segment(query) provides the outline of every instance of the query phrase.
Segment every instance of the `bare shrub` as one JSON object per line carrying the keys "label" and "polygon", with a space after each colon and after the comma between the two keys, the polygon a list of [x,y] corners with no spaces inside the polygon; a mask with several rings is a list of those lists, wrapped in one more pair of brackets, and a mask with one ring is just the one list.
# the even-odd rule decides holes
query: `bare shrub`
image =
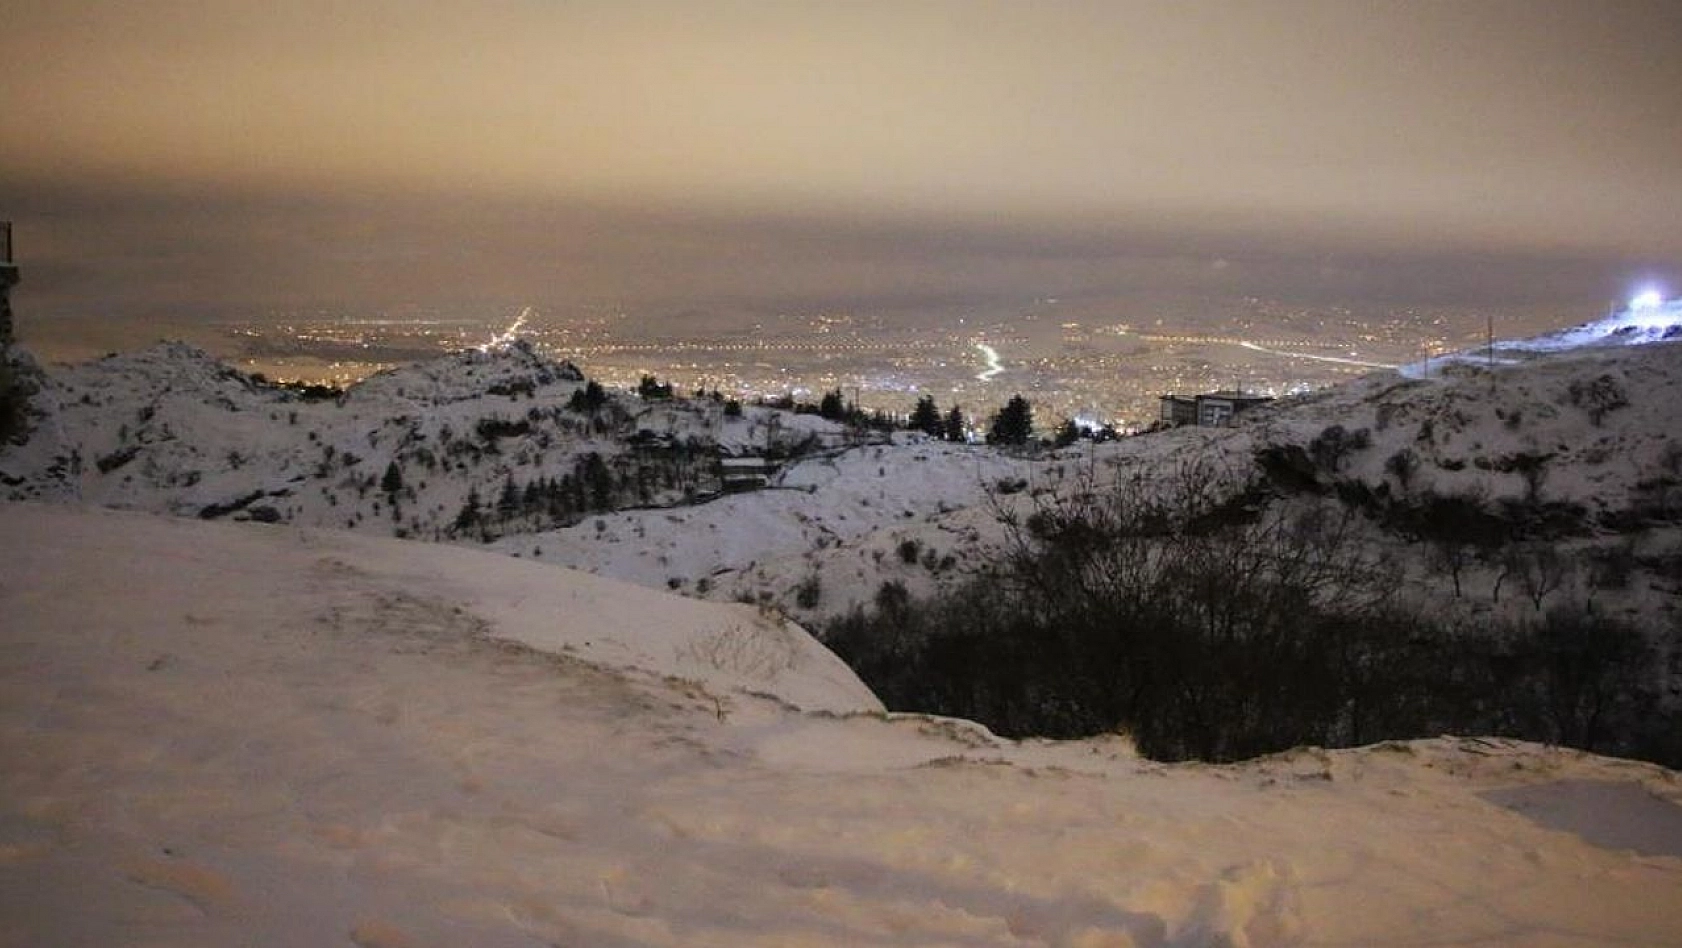
{"label": "bare shrub", "polygon": [[1571,403],[1588,414],[1593,424],[1600,425],[1605,415],[1629,404],[1628,396],[1616,379],[1609,375],[1603,374],[1591,380],[1574,379],[1568,389],[1568,396]]}
{"label": "bare shrub", "polygon": [[679,658],[756,681],[766,681],[795,666],[800,649],[793,633],[786,624],[779,622],[756,622],[751,625],[733,625],[703,634],[678,651]]}

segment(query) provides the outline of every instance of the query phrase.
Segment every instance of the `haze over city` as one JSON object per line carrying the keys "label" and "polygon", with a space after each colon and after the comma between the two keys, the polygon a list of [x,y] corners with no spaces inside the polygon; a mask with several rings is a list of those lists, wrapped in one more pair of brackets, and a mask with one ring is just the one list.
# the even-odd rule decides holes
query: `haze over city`
{"label": "haze over city", "polygon": [[1018,389],[1055,410],[1141,421],[1154,391],[1216,386],[1286,390],[1468,344],[1494,319],[1514,335],[1588,319],[1643,286],[1682,287],[1682,130],[1674,100],[1682,81],[1682,15],[1667,3],[582,3],[171,3],[23,3],[12,6],[0,50],[14,77],[0,139],[0,214],[17,222],[19,340],[49,358],[82,358],[172,335],[272,372],[343,380],[447,346],[479,344],[516,322],[540,344],[615,382],[652,371],[679,383],[765,393],[847,386],[863,402],[904,410],[916,390],[985,406]]}
{"label": "haze over city", "polygon": [[1682,62],[1682,2],[1656,0],[6,0],[0,37],[0,848],[0,943],[35,946],[182,945],[1114,948],[1682,946]]}

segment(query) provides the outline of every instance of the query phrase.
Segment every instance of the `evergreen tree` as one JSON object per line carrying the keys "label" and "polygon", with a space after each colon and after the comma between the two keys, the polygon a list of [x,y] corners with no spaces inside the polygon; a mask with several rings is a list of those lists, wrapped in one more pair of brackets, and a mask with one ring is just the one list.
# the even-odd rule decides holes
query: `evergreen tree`
{"label": "evergreen tree", "polygon": [[581,482],[588,492],[588,497],[590,508],[599,511],[612,510],[615,487],[612,474],[607,465],[599,454],[592,452],[584,456],[581,462]]}
{"label": "evergreen tree", "polygon": [[1033,422],[1030,403],[1019,394],[1012,397],[1008,403],[993,418],[987,438],[988,443],[1019,446],[1027,443],[1032,436]]}
{"label": "evergreen tree", "polygon": [[458,532],[466,530],[478,524],[481,518],[481,499],[476,487],[471,488],[462,508],[455,519],[454,526]]}
{"label": "evergreen tree", "polygon": [[21,377],[22,373],[7,360],[8,352],[0,347],[0,444],[11,443],[22,443],[28,433],[28,406],[35,387]]}
{"label": "evergreen tree", "polygon": [[911,430],[921,431],[936,439],[943,436],[943,426],[940,414],[932,396],[925,395],[918,399],[909,419],[908,426]]}
{"label": "evergreen tree", "polygon": [[511,471],[507,477],[499,495],[497,503],[497,511],[499,518],[505,521],[512,519],[519,510],[520,493]]}
{"label": "evergreen tree", "polygon": [[968,440],[966,430],[967,420],[963,414],[960,406],[954,404],[951,410],[946,414],[943,426],[945,437],[948,441],[961,442]]}
{"label": "evergreen tree", "polygon": [[394,458],[388,465],[381,480],[380,487],[381,491],[388,495],[395,495],[402,490],[404,485],[401,470]]}
{"label": "evergreen tree", "polygon": [[607,398],[606,392],[600,384],[592,380],[588,382],[584,388],[575,390],[568,404],[570,410],[583,414],[593,415],[605,405]]}
{"label": "evergreen tree", "polygon": [[658,400],[671,398],[674,393],[670,383],[661,384],[654,375],[643,375],[639,381],[638,394],[645,400]]}
{"label": "evergreen tree", "polygon": [[818,414],[825,419],[836,421],[841,421],[847,419],[848,411],[841,390],[838,388],[825,393],[820,401]]}

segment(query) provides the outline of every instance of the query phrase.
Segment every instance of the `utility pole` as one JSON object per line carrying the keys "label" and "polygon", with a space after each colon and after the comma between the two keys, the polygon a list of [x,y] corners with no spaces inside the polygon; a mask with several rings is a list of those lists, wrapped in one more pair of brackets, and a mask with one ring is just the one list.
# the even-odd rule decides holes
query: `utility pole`
{"label": "utility pole", "polygon": [[1490,380],[1490,388],[1492,395],[1496,386],[1494,370],[1493,343],[1493,313],[1486,313],[1486,339],[1487,367]]}

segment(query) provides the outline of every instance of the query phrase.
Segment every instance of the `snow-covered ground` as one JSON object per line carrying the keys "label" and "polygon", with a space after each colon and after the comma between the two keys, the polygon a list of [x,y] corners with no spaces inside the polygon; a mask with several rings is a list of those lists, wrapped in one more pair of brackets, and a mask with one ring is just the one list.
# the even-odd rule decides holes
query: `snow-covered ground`
{"label": "snow-covered ground", "polygon": [[[1682,343],[1666,342],[1682,323],[1682,306],[1668,304],[1509,346],[1528,358],[1490,370],[1476,359],[1435,365],[1428,379],[1386,372],[1254,410],[1232,429],[1185,429],[1029,457],[901,433],[888,442],[848,447],[841,427],[820,418],[746,405],[738,416],[713,399],[646,400],[611,391],[595,413],[569,407],[585,384],[579,369],[542,358],[524,344],[466,352],[376,375],[337,400],[307,401],[252,381],[188,347],[172,344],[48,372],[34,436],[22,446],[0,446],[0,496],[65,500],[191,516],[222,515],[477,545],[701,598],[768,602],[813,624],[869,603],[884,583],[901,583],[915,597],[956,589],[1007,542],[998,514],[1093,488],[1171,478],[1178,467],[1222,468],[1242,481],[1264,450],[1319,467],[1301,472],[1327,494],[1354,485],[1391,508],[1449,496],[1494,509],[1509,503],[1541,504],[1580,520],[1580,542],[1662,545],[1682,506],[1682,448],[1671,413],[1682,386]],[[770,490],[715,496],[717,454],[787,453],[798,445],[808,452],[775,473]],[[576,483],[562,512],[545,509],[547,493],[597,455],[608,496],[591,497]],[[1381,536],[1404,560],[1421,558],[1408,537]],[[1411,569],[1426,597],[1440,594],[1440,582]],[[1494,592],[1499,567],[1468,578]],[[1335,429],[1348,438],[1327,457],[1324,437]],[[520,501],[511,517],[497,512],[511,489]],[[387,491],[385,473],[398,466],[402,486]],[[475,499],[480,519],[461,519]]]}
{"label": "snow-covered ground", "polygon": [[1586,349],[1637,346],[1658,342],[1682,340],[1682,299],[1662,300],[1655,297],[1639,300],[1623,310],[1611,312],[1605,317],[1561,330],[1523,339],[1495,340],[1493,344],[1461,352],[1444,354],[1425,361],[1400,367],[1400,373],[1409,378],[1423,378],[1449,365],[1468,364],[1516,364],[1534,357]]}
{"label": "snow-covered ground", "polygon": [[[495,549],[706,598],[770,600],[796,610],[796,588],[822,567],[831,587],[805,615],[830,615],[866,600],[884,578],[900,578],[917,592],[931,592],[980,551],[970,542],[992,519],[987,494],[1001,483],[1035,480],[1046,465],[977,446],[950,444],[907,433],[850,448],[841,425],[814,416],[749,405],[736,414],[714,399],[646,400],[610,391],[598,412],[569,407],[586,382],[576,367],[546,360],[524,345],[460,353],[378,374],[348,390],[342,399],[303,400],[291,392],[259,384],[186,345],[162,344],[145,350],[49,371],[35,402],[35,432],[24,445],[0,445],[0,497],[68,501],[191,516],[265,519],[389,536],[478,544],[493,539]],[[576,503],[558,519],[542,511],[501,517],[496,510],[510,484],[524,503],[528,486],[576,474],[587,455],[600,455],[615,511]],[[721,488],[714,467],[718,455],[783,455],[806,451],[774,473],[773,489],[706,499]],[[485,517],[463,529],[459,515],[474,497]],[[918,544],[917,563],[903,563],[897,550],[908,539]],[[401,488],[385,490],[386,472],[398,467]]]}
{"label": "snow-covered ground", "polygon": [[[587,383],[579,369],[545,359],[520,342],[486,352],[470,350],[375,375],[334,398],[314,400],[257,382],[187,345],[167,342],[141,351],[50,370],[32,401],[34,431],[26,444],[0,446],[0,495],[15,499],[70,500],[193,516],[259,516],[285,522],[429,539],[468,539],[547,526],[554,518],[523,508],[504,518],[495,511],[505,488],[520,489],[582,473],[588,455],[600,457],[600,498],[580,489],[565,517],[573,520],[584,508],[673,503],[719,488],[712,464],[717,453],[781,451],[839,443],[841,426],[815,417],[748,405],[735,414],[716,400],[645,400],[624,392],[607,392],[587,411],[573,404]],[[470,497],[485,516],[463,530],[455,525]],[[398,483],[386,482],[389,467],[397,467]]]}
{"label": "snow-covered ground", "polygon": [[[973,568],[984,532],[991,540],[997,520],[989,495],[1000,485],[1047,474],[1048,463],[1017,457],[982,447],[930,441],[904,434],[888,445],[868,445],[803,459],[785,469],[768,490],[728,495],[700,505],[668,510],[634,510],[598,515],[572,528],[507,536],[490,544],[493,550],[565,565],[650,586],[720,599],[767,599],[802,615],[829,616],[864,603],[883,581],[898,580],[923,595],[940,587],[940,581],[965,575],[956,559]],[[797,586],[818,577],[811,606],[799,604]],[[908,558],[899,547],[913,543],[917,552]]]}
{"label": "snow-covered ground", "polygon": [[1121,739],[1056,744],[1003,742],[968,724],[878,713],[870,696],[795,628],[765,626],[753,608],[709,605],[474,551],[278,526],[190,522],[68,506],[0,505],[0,755],[0,945],[708,946],[777,945],[1675,945],[1682,936],[1682,780],[1661,768],[1494,740],[1445,739],[1334,752],[1307,749],[1238,766],[1163,766],[1136,759]]}

